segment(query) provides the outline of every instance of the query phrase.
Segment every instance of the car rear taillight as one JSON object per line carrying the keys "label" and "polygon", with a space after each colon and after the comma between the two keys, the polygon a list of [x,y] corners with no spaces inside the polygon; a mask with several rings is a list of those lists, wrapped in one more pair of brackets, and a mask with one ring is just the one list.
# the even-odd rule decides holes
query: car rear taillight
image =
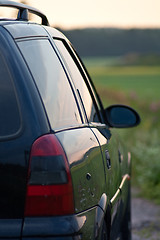
{"label": "car rear taillight", "polygon": [[68,162],[64,151],[60,143],[54,134],[46,135],[39,138],[33,143],[30,155],[30,159],[28,177],[27,189],[25,211],[25,216],[45,216],[74,214],[74,209],[73,190],[71,176]]}

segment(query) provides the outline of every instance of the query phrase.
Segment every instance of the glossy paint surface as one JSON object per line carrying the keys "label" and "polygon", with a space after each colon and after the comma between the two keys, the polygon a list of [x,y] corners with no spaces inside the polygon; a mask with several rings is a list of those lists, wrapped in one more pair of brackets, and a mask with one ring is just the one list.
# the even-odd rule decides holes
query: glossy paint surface
{"label": "glossy paint surface", "polygon": [[75,212],[77,213],[85,210],[92,207],[95,207],[100,200],[101,197],[105,191],[105,178],[104,165],[100,150],[100,147],[98,142],[90,128],[86,127],[84,128],[76,129],[63,132],[56,134],[64,148],[69,162],[73,182],[75,201]]}

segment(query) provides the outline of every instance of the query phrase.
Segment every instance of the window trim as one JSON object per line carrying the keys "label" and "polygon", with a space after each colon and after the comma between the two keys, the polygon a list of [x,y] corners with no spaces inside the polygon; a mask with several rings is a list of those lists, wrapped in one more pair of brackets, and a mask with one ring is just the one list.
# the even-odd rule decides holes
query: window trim
{"label": "window trim", "polygon": [[60,40],[62,43],[64,39],[58,38],[56,38],[52,37],[53,45],[54,48],[60,60],[64,70],[66,74],[71,87],[74,94],[74,95],[77,105],[80,115],[82,123],[80,124],[86,125],[86,121],[88,123],[84,107],[83,102],[82,103],[80,96],[79,98],[79,94],[72,79],[70,72],[67,66],[67,62],[66,64],[65,60],[61,54],[55,42],[54,43],[54,39],[56,40]]}
{"label": "window trim", "polygon": [[[104,123],[103,117],[101,115],[99,109],[97,105],[97,101],[102,111],[103,107],[103,106],[97,93],[90,77],[82,61],[75,50],[71,43],[68,40],[68,42],[64,39],[56,37],[53,37],[53,40],[58,40],[62,42],[68,51],[71,56],[71,57],[75,63],[86,85],[89,92],[95,108],[96,112],[98,116],[99,123]],[[86,119],[86,110],[83,109],[84,108],[85,108],[83,103],[80,98],[81,104],[82,102],[82,107],[84,113],[83,113]],[[92,122],[90,122],[87,117],[87,121],[89,125]],[[96,97],[98,99],[95,99],[95,95]],[[58,49],[57,46],[56,48]],[[60,52],[59,53],[61,56]]]}

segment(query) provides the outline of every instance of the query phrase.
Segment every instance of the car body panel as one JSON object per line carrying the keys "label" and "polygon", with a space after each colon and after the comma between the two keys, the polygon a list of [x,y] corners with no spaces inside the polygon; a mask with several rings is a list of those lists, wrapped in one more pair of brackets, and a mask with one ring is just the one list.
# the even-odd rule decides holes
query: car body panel
{"label": "car body panel", "polygon": [[60,141],[65,150],[69,163],[71,171],[72,178],[75,198],[75,209],[76,213],[83,211],[96,206],[105,191],[105,175],[104,171],[103,160],[100,153],[100,146],[90,128],[84,127],[86,128],[75,129],[58,133],[56,135]]}
{"label": "car body panel", "polygon": [[[111,135],[106,142],[106,137],[104,133],[104,129],[98,129],[94,128],[91,130],[93,130],[97,137],[100,143],[105,165],[106,185],[106,193],[109,200],[108,205],[110,206],[111,212],[111,225],[115,232],[115,229],[118,229],[117,226],[113,226],[120,220],[122,216],[121,214],[122,208],[121,210],[122,193],[119,188],[122,179],[120,161],[119,163],[118,148],[118,140],[114,134],[114,131]],[[110,163],[109,169],[107,166],[107,157],[109,153]],[[107,154],[106,156],[106,152],[107,150]]]}

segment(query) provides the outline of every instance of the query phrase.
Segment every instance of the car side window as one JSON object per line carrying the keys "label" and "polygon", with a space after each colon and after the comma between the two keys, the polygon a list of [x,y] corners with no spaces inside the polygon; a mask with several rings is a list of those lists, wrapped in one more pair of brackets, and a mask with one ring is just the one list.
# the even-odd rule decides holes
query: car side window
{"label": "car side window", "polygon": [[81,100],[82,104],[84,107],[84,108],[88,122],[99,122],[99,121],[95,106],[91,97],[90,93],[84,80],[80,71],[70,53],[69,50],[65,44],[64,45],[63,41],[56,39],[54,39],[54,41],[64,61],[67,66],[73,82],[77,90]]}
{"label": "car side window", "polygon": [[21,125],[21,121],[18,103],[14,86],[13,81],[5,60],[1,53],[0,54],[0,139],[3,138],[8,138],[12,137],[19,132]]}
{"label": "car side window", "polygon": [[79,112],[74,95],[67,77],[65,72],[58,57],[48,39],[40,39],[36,40],[22,41],[18,42],[21,51],[27,63],[35,81],[37,86],[46,109],[49,120],[52,128],[59,128],[67,126],[71,126],[76,125],[81,123],[81,118]]}

